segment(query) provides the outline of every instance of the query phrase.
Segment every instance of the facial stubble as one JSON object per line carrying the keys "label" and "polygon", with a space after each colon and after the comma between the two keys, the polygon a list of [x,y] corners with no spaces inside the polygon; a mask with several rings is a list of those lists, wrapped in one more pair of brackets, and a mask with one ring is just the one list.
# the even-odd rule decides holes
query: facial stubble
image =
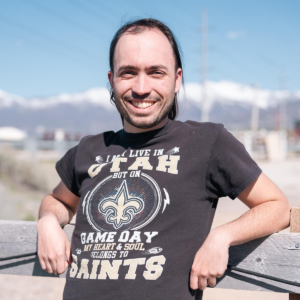
{"label": "facial stubble", "polygon": [[[172,108],[173,104],[175,100],[175,93],[172,93],[174,94],[170,96],[170,98],[166,99],[165,105],[162,108],[157,115],[153,115],[151,120],[145,120],[149,117],[136,117],[139,118],[139,122],[135,122],[123,105],[120,99],[115,95],[114,94],[115,100],[115,104],[118,111],[124,120],[125,120],[130,124],[135,127],[142,129],[149,129],[157,125],[158,124],[167,117]],[[174,101],[169,100],[172,96],[173,100]],[[161,97],[158,102],[162,101]]]}

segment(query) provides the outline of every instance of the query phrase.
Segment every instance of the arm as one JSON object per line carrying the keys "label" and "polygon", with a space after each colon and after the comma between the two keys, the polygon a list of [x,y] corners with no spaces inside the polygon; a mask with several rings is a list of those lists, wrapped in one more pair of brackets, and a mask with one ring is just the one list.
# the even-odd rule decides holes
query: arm
{"label": "arm", "polygon": [[[61,227],[65,225],[70,222],[70,221],[76,212],[79,201],[79,197],[70,192],[63,182],[60,182],[58,186],[48,195],[42,201],[39,212],[39,220],[37,224],[38,234],[38,255],[42,269],[43,269],[50,273],[54,273],[56,275],[63,273],[67,267],[71,259],[70,246],[70,242]],[[67,256],[67,262],[65,259]]]}
{"label": "arm", "polygon": [[192,289],[205,289],[207,285],[211,286],[215,286],[216,282],[216,278],[220,278],[224,273],[227,267],[228,261],[228,250],[230,246],[242,244],[248,241],[268,235],[286,228],[289,224],[291,207],[287,199],[274,183],[265,175],[261,174],[256,181],[246,188],[238,197],[244,203],[251,209],[245,213],[238,219],[229,223],[223,225],[212,230],[201,247],[196,254],[193,262],[190,279],[190,285]]}

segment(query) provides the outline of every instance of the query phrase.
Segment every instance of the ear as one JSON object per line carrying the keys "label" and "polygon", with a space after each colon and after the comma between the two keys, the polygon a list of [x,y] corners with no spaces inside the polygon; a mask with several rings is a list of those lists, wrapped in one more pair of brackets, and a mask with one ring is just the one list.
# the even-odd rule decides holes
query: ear
{"label": "ear", "polygon": [[180,68],[178,68],[176,73],[175,84],[175,92],[176,94],[179,90],[181,86],[182,80],[182,69]]}
{"label": "ear", "polygon": [[111,88],[113,89],[114,88],[113,83],[113,75],[112,71],[108,71],[108,77],[110,84]]}

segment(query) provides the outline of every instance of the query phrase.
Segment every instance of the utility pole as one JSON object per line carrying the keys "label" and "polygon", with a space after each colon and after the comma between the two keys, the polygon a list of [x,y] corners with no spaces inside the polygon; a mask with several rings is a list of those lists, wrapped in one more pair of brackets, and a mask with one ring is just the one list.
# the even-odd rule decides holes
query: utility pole
{"label": "utility pole", "polygon": [[286,91],[286,78],[284,72],[282,71],[279,79],[280,89],[281,89],[283,93],[283,97],[280,103],[280,131],[287,130],[287,105],[286,101],[287,101],[285,93]]}
{"label": "utility pole", "polygon": [[251,130],[253,135],[256,134],[259,128],[259,108],[257,104],[257,101],[259,89],[258,85],[255,84],[253,87],[253,100],[251,120]]}
{"label": "utility pole", "polygon": [[201,115],[201,121],[204,122],[208,122],[209,120],[209,106],[207,94],[207,87],[206,83],[207,75],[207,15],[206,10],[202,10],[201,15],[201,78],[202,88]]}

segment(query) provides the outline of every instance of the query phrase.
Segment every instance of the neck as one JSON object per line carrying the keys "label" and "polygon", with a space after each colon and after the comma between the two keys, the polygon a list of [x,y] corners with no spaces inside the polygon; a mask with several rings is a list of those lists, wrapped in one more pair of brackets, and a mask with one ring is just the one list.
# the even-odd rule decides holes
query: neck
{"label": "neck", "polygon": [[167,117],[164,119],[156,125],[152,127],[144,129],[136,127],[129,123],[125,120],[124,121],[124,130],[128,133],[141,133],[145,132],[150,131],[164,127],[168,122],[168,117]]}

